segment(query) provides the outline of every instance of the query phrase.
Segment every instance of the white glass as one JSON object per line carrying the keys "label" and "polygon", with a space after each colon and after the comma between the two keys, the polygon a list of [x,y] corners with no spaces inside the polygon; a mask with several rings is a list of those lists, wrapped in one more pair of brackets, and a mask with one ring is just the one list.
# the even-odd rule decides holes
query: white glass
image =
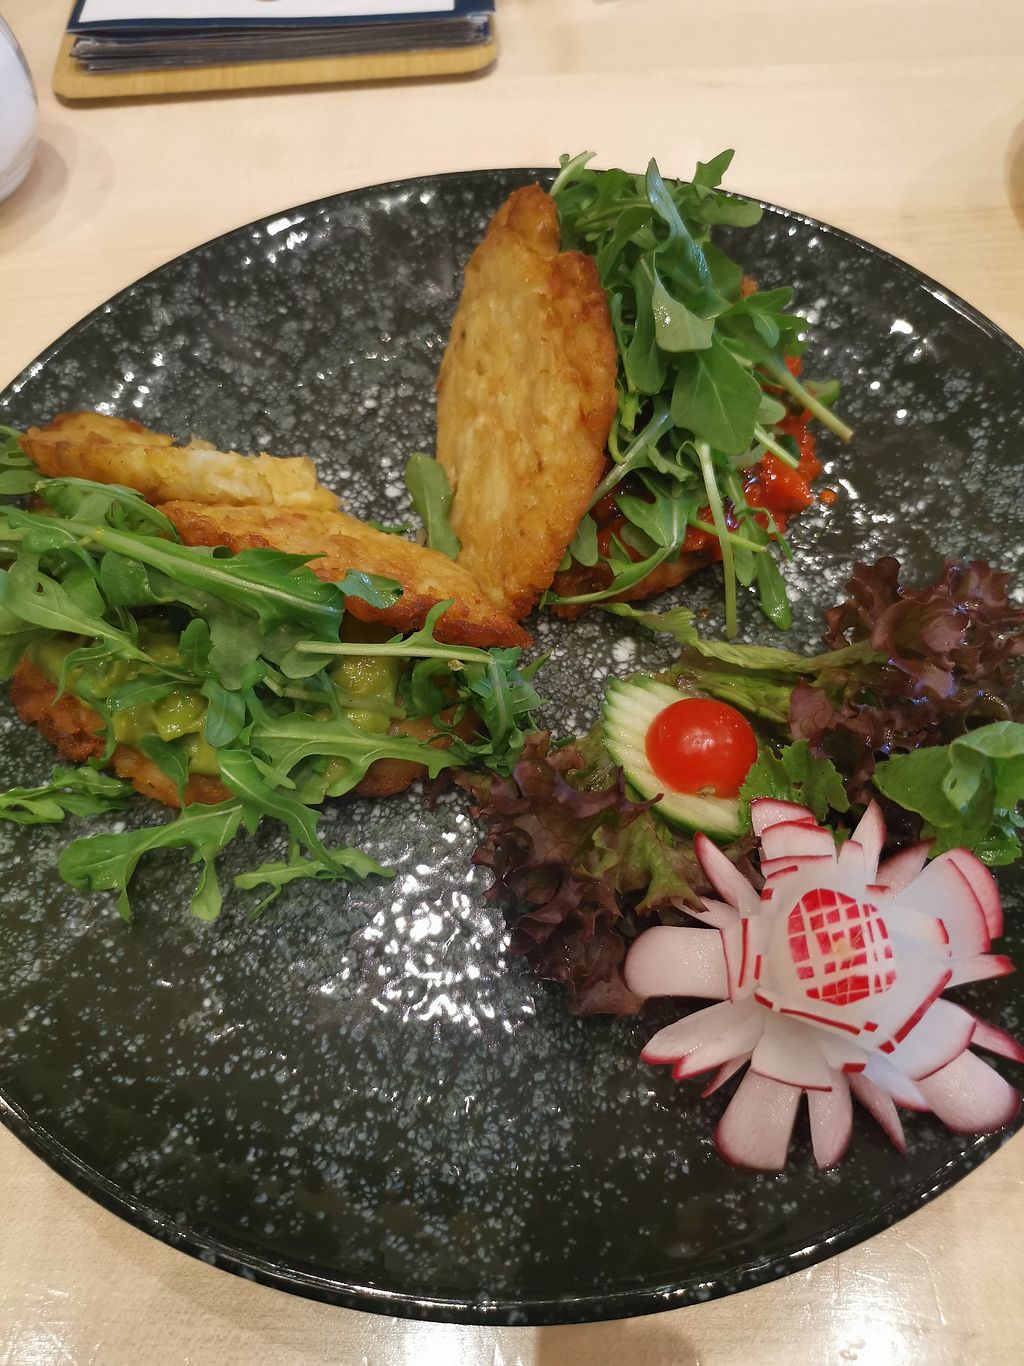
{"label": "white glass", "polygon": [[36,96],[27,63],[14,35],[4,20],[0,17],[0,201],[11,194],[27,175],[36,149],[38,120]]}

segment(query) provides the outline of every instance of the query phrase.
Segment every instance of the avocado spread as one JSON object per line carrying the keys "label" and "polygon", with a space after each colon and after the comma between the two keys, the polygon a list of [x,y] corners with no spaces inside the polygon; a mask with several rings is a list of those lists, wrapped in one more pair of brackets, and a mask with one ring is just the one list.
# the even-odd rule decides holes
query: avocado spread
{"label": "avocado spread", "polygon": [[[135,746],[150,735],[167,742],[180,741],[188,760],[189,772],[214,777],[219,776],[218,756],[203,734],[208,702],[197,688],[173,685],[164,697],[137,705],[119,708],[110,714],[110,726],[118,743]],[[401,660],[371,655],[346,657],[330,668],[329,675],[337,687],[348,721],[371,734],[386,734],[395,716],[401,714],[394,701],[402,664]],[[64,679],[64,689],[87,705],[104,700],[125,684],[151,672],[139,661],[118,660],[75,666]],[[66,656],[80,643],[67,636],[37,642],[28,653],[34,664],[55,683],[59,682]],[[142,623],[138,643],[159,664],[173,665],[181,663],[175,636],[159,623]],[[326,708],[323,719],[329,719],[331,712]]]}

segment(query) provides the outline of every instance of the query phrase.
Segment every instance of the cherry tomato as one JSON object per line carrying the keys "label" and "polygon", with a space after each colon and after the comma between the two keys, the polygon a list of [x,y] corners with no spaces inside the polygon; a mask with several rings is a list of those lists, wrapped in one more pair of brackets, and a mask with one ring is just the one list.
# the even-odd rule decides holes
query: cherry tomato
{"label": "cherry tomato", "polygon": [[757,758],[757,742],[753,730],[743,715],[730,705],[712,699],[683,698],[667,707],[653,719],[646,736],[646,755],[656,776],[674,791],[720,797],[737,797],[749,770]]}

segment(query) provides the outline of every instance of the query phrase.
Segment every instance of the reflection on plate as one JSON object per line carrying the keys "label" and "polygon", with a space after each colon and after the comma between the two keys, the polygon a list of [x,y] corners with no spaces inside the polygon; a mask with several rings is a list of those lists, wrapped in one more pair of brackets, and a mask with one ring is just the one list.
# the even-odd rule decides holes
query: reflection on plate
{"label": "reflection on plate", "polygon": [[[171,1244],[264,1282],[338,1303],[419,1317],[514,1323],[582,1320],[652,1311],[737,1290],[809,1264],[888,1225],[967,1172],[1006,1138],[958,1139],[929,1118],[909,1117],[909,1154],[902,1160],[863,1114],[842,1168],[817,1172],[801,1129],[786,1173],[759,1177],[724,1166],[710,1140],[724,1097],[705,1103],[637,1060],[653,1022],[569,1019],[559,996],[506,958],[501,911],[482,900],[487,877],[466,865],[476,839],[461,798],[449,792],[431,812],[415,792],[390,802],[338,804],[326,829],[399,868],[392,885],[298,887],[254,922],[239,895],[213,927],[185,915],[177,860],[154,858],[139,879],[137,924],[128,930],[106,900],[71,893],[54,870],[71,828],[0,829],[0,1117],[45,1160],[93,1196]],[[202,246],[131,287],[55,343],[0,399],[0,421],[23,425],[72,407],[95,407],[230,446],[312,453],[355,512],[396,523],[407,511],[401,472],[407,454],[432,445],[432,384],[466,258],[494,208],[528,173],[490,172],[431,178],[354,192],[291,210]],[[909,268],[848,236],[772,207],[744,241],[743,262],[765,287],[792,280],[812,327],[817,373],[838,375],[857,438],[843,453],[822,442],[840,501],[803,517],[794,531],[795,642],[808,643],[853,560],[892,551],[923,576],[950,554],[971,553],[1012,568],[1021,555],[1014,493],[1023,477],[1024,353],[993,326]],[[564,733],[590,723],[604,674],[666,661],[665,643],[622,633],[621,622],[591,615],[572,625],[540,623],[538,643],[557,647],[544,679],[551,726]],[[47,772],[52,754],[3,707],[0,782]],[[1019,1027],[1020,989],[1011,977],[961,993],[1011,1032]],[[1009,953],[1022,953],[1020,878],[1004,877]],[[712,574],[684,586],[685,599],[716,613],[719,586]],[[751,603],[745,627],[769,639]],[[163,819],[140,801],[130,820]]]}

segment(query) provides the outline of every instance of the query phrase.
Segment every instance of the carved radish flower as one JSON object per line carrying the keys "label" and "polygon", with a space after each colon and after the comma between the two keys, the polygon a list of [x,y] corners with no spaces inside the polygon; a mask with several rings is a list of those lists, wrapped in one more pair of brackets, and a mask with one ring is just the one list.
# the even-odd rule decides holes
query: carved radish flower
{"label": "carved radish flower", "polygon": [[760,799],[750,806],[754,832],[760,839],[764,886],[760,894],[708,837],[696,836],[696,855],[721,901],[707,899],[694,917],[711,928],[655,927],[639,937],[626,960],[626,983],[641,996],[703,997],[719,1001],[659,1031],[643,1050],[644,1061],[672,1065],[676,1080],[715,1070],[706,1096],[749,1062],[749,1068],[715,1130],[721,1156],[740,1166],[776,1171],[784,1166],[801,1094],[807,1094],[813,1151],[819,1167],[833,1166],[842,1158],[852,1130],[852,1096],[864,1104],[901,1152],[906,1147],[896,1106],[933,1113],[956,1133],[984,1133],[1006,1125],[1020,1106],[1018,1092],[970,1049],[972,1045],[1021,1063],[1024,1051],[1010,1036],[941,996],[945,988],[1013,971],[1008,959],[987,953],[992,939],[1002,932],[1002,908],[993,875],[971,853],[955,849],[927,863],[928,844],[918,844],[878,865],[886,834],[879,808],[872,803],[849,840],[840,846],[803,806]]}

